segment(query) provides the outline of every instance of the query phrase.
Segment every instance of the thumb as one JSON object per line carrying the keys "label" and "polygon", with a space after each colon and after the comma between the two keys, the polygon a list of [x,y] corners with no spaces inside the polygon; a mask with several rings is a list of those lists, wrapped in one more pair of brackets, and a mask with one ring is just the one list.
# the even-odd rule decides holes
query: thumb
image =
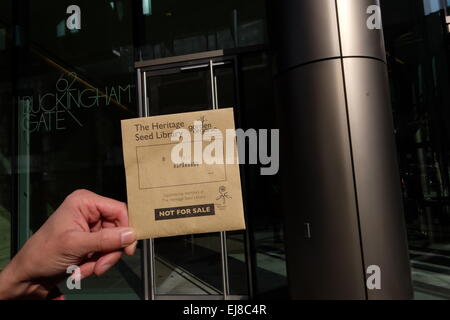
{"label": "thumb", "polygon": [[135,231],[131,228],[123,227],[118,227],[114,228],[104,228],[99,231],[95,232],[79,232],[75,238],[74,241],[82,253],[83,254],[87,254],[93,252],[109,252],[118,250],[126,247],[132,244],[136,239],[136,235]]}

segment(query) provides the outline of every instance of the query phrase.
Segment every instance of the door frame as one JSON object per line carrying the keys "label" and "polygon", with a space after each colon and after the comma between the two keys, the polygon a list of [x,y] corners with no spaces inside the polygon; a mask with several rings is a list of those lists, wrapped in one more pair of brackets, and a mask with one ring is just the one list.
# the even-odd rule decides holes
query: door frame
{"label": "door frame", "polygon": [[[231,295],[229,292],[229,284],[228,253],[226,245],[226,232],[220,232],[221,250],[222,277],[223,283],[223,294],[211,295],[156,295],[155,270],[155,260],[154,239],[143,240],[142,260],[142,275],[144,294],[144,300],[242,300],[253,298],[254,286],[254,279],[253,258],[251,252],[251,244],[248,226],[248,221],[244,204],[244,212],[247,228],[244,232],[244,246],[246,262],[248,295]],[[138,113],[140,118],[149,116],[146,87],[147,73],[158,73],[168,69],[196,67],[205,64],[209,64],[211,71],[211,76],[213,73],[213,63],[218,63],[228,61],[232,61],[234,66],[236,105],[235,104],[237,123],[238,127],[240,120],[239,109],[241,105],[240,101],[239,70],[238,57],[237,52],[226,54],[224,50],[211,51],[179,56],[156,59],[136,62],[135,66],[137,77]],[[241,167],[240,172],[244,196],[245,194],[245,185],[244,172]],[[218,108],[217,103],[213,101],[213,108],[214,109]],[[217,95],[216,91],[211,98],[214,100]],[[211,84],[213,92],[215,85]]]}

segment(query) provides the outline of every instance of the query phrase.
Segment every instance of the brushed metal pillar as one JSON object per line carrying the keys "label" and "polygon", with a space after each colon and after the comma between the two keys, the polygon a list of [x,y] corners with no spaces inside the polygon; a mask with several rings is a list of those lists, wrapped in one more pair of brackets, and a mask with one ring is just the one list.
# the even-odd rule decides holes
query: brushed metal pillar
{"label": "brushed metal pillar", "polygon": [[[369,30],[365,24],[368,18],[367,9],[370,5],[379,5],[378,0],[277,0],[274,5],[275,34],[279,69],[275,79],[280,110],[284,125],[282,131],[282,164],[288,276],[291,296],[295,299],[409,299],[412,293],[407,245],[387,76],[383,35],[381,30]],[[381,268],[381,290],[366,288],[367,269],[371,264]]]}

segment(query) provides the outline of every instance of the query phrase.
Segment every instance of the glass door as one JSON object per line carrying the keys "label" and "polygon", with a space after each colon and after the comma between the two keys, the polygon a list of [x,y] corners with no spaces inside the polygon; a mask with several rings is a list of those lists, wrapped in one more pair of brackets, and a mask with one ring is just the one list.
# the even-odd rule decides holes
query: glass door
{"label": "glass door", "polygon": [[[190,235],[144,241],[144,275],[146,299],[172,299],[176,298],[205,299],[219,299],[242,298],[249,296],[246,236],[243,232],[223,232],[219,233]],[[236,60],[232,57],[216,57],[207,59],[192,60],[169,64],[157,64],[153,61],[153,66],[138,69],[141,101],[141,116],[151,116],[232,107],[237,109],[238,103],[236,72]]]}

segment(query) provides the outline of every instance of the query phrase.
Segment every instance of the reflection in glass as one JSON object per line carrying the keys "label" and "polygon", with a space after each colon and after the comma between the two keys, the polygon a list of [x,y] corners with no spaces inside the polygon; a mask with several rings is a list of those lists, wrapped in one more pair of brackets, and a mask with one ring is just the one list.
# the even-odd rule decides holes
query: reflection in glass
{"label": "reflection in glass", "polygon": [[12,193],[11,187],[12,177],[12,165],[11,160],[12,156],[12,152],[10,140],[10,134],[12,130],[12,124],[11,120],[13,109],[12,86],[12,71],[10,62],[12,57],[12,50],[10,28],[2,22],[10,20],[11,11],[7,9],[11,1],[4,1],[0,6],[0,272],[10,260],[12,231],[11,227]]}
{"label": "reflection in glass", "polygon": [[[130,71],[134,61],[130,2],[123,2],[113,8],[106,2],[92,1],[83,3],[83,11],[91,13],[83,15],[83,29],[74,33],[58,25],[70,1],[57,1],[26,2],[20,9],[21,14],[26,13],[27,19],[21,19],[21,28],[26,36],[22,38],[23,45],[18,47],[15,81],[18,123],[17,132],[18,164],[18,213],[19,245],[23,244],[29,236],[37,230],[58,207],[68,194],[77,189],[84,188],[111,198],[126,202],[126,194],[121,141],[120,120],[137,116],[136,110],[134,74]],[[82,290],[68,290],[62,282],[60,287],[68,299],[90,298],[111,299],[138,299],[142,296],[139,248],[134,257],[123,257],[117,265],[101,278],[92,277],[82,281]]]}
{"label": "reflection in glass", "polygon": [[[144,22],[145,26],[143,56],[144,60],[173,56],[220,49],[225,49],[263,44],[266,42],[265,5],[265,0],[248,0],[244,1],[232,0],[209,1],[205,0],[179,1],[173,0],[143,0],[143,8],[145,16]],[[151,3],[150,12],[147,3]]]}
{"label": "reflection in glass", "polygon": [[[155,239],[155,278],[157,295],[218,295],[223,294],[224,288],[221,239],[219,233],[182,236],[160,239]],[[211,109],[213,104],[212,95],[210,61],[193,65],[148,72],[147,83],[147,98],[150,115],[167,114]],[[248,295],[247,267],[242,232],[230,233],[227,241],[228,247],[229,286],[231,294]],[[235,107],[235,81],[233,64],[228,62],[214,64],[213,72],[218,94],[217,101],[219,107]]]}
{"label": "reflection in glass", "polygon": [[[249,212],[248,217],[251,228],[253,274],[256,290],[256,297],[271,299],[283,299],[288,297],[287,288],[285,244],[284,239],[282,210],[279,205],[281,203],[280,184],[278,176],[261,176],[259,166],[248,166],[243,166],[245,174],[246,186],[246,202]],[[272,61],[269,55],[265,53],[250,53],[241,56],[241,87],[243,88],[241,117],[246,120],[242,125],[243,129],[255,128],[254,129],[280,128],[279,118],[276,109],[273,91]]]}
{"label": "reflection in glass", "polygon": [[450,135],[449,90],[450,80],[448,36],[446,32],[445,15],[441,1],[417,0],[404,2],[381,1],[382,6],[394,118],[403,194],[413,281],[416,298],[421,299],[450,298],[450,277],[448,271],[450,267],[450,200],[449,196],[450,180]]}
{"label": "reflection in glass", "polygon": [[[82,13],[82,30],[70,33],[64,26],[64,13],[72,1],[16,1],[17,19],[14,23],[5,13],[11,11],[12,1],[0,1],[0,99],[2,111],[0,121],[0,237],[0,269],[9,257],[9,245],[11,205],[11,138],[18,151],[18,184],[14,191],[17,195],[18,236],[19,246],[44,223],[69,193],[79,188],[86,188],[106,196],[126,201],[121,144],[120,119],[137,117],[134,59],[151,59],[204,51],[260,45],[267,43],[265,0],[206,1],[144,0],[136,2],[120,0],[106,1],[81,1]],[[248,208],[252,230],[251,238],[257,291],[279,299],[287,291],[282,226],[279,209],[274,206],[278,199],[278,180],[259,177],[259,168],[241,168],[247,182],[248,203],[256,203]],[[163,294],[220,294],[223,290],[219,234],[204,234],[156,241],[157,292]],[[242,68],[235,71],[233,63],[214,67],[218,89],[218,107],[236,107],[238,101],[243,100],[238,112],[243,128],[278,128],[274,112],[271,64],[266,54],[242,57]],[[212,107],[210,74],[207,68],[149,77],[147,85],[151,115],[206,109]],[[125,257],[103,277],[84,279],[81,291],[69,291],[62,285],[68,299],[92,298],[111,299],[142,299],[140,243],[135,257]],[[247,240],[243,232],[229,232],[227,241],[230,293],[234,295],[248,295],[248,252],[245,244]],[[9,48],[13,38],[7,34],[16,24],[24,36],[17,39],[15,61]],[[15,83],[8,78],[14,67]],[[12,125],[16,125],[12,139]],[[12,99],[12,87],[16,96]]]}
{"label": "reflection in glass", "polygon": [[209,109],[212,104],[210,91],[209,68],[202,68],[202,70],[191,70],[184,72],[179,71],[174,73],[164,74],[153,76],[147,78],[147,88],[149,108],[150,115],[159,115],[204,110]]}

